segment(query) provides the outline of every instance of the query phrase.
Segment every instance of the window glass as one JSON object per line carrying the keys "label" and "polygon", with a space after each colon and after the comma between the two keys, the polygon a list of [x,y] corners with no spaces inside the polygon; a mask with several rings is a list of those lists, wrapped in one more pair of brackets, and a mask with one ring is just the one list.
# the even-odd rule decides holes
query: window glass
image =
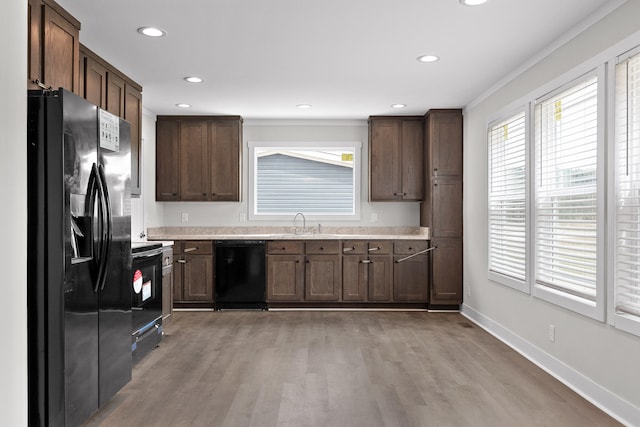
{"label": "window glass", "polygon": [[489,269],[493,279],[509,285],[513,279],[523,287],[526,277],[526,148],[525,111],[521,112],[490,125],[489,130],[489,244]]}
{"label": "window glass", "polygon": [[616,226],[615,235],[616,239],[615,252],[615,304],[616,325],[640,335],[640,53],[619,63],[616,68],[615,122],[616,182]]}
{"label": "window glass", "polygon": [[536,103],[535,116],[535,284],[552,297],[552,301],[561,303],[570,301],[575,306],[582,304],[595,307],[599,298],[598,262],[598,77],[591,75]]}

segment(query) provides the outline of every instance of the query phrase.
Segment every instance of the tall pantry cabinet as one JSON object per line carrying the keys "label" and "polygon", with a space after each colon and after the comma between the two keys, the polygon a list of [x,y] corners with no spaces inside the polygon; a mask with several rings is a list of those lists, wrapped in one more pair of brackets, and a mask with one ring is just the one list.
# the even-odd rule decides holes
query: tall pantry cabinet
{"label": "tall pantry cabinet", "polygon": [[434,109],[427,112],[424,122],[425,148],[425,198],[421,205],[420,220],[421,226],[429,226],[431,231],[431,246],[436,247],[432,252],[432,279],[429,298],[429,305],[435,307],[456,306],[462,303],[463,291],[462,241],[463,233],[462,208],[463,183],[462,174],[462,131],[462,111],[458,109]]}

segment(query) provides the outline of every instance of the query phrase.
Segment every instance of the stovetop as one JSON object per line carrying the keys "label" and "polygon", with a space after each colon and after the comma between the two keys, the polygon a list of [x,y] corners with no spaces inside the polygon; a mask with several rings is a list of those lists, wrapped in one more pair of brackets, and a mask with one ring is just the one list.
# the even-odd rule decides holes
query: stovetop
{"label": "stovetop", "polygon": [[160,248],[162,247],[162,243],[152,242],[132,242],[131,244],[131,248],[132,254],[143,252],[149,250]]}

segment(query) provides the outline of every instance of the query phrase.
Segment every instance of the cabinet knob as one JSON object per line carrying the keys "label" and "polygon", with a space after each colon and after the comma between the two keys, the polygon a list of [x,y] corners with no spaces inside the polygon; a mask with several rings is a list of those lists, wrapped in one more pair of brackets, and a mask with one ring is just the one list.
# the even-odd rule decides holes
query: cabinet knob
{"label": "cabinet knob", "polygon": [[321,251],[324,250],[324,247],[321,246],[320,249]]}
{"label": "cabinet knob", "polygon": [[216,196],[216,193],[211,193],[212,196]]}

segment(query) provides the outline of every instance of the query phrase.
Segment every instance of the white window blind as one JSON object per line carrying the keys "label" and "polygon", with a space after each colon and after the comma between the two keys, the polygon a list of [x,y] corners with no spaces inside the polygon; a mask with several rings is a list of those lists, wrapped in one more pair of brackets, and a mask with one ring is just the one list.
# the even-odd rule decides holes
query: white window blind
{"label": "white window blind", "polygon": [[[636,52],[635,56],[624,59],[616,67],[615,122],[616,172],[616,211],[615,314],[635,322],[640,322],[640,53]],[[640,334],[640,326],[636,324],[634,333]]]}
{"label": "white window blind", "polygon": [[522,289],[526,278],[526,137],[525,112],[523,111],[490,125],[488,134],[489,148],[489,187],[488,191],[489,217],[489,270],[491,278],[505,284]]}
{"label": "white window blind", "polygon": [[598,297],[597,253],[598,207],[597,175],[598,155],[598,77],[592,74],[536,102],[535,110],[535,282],[537,287],[554,296],[553,302],[595,307]]}

